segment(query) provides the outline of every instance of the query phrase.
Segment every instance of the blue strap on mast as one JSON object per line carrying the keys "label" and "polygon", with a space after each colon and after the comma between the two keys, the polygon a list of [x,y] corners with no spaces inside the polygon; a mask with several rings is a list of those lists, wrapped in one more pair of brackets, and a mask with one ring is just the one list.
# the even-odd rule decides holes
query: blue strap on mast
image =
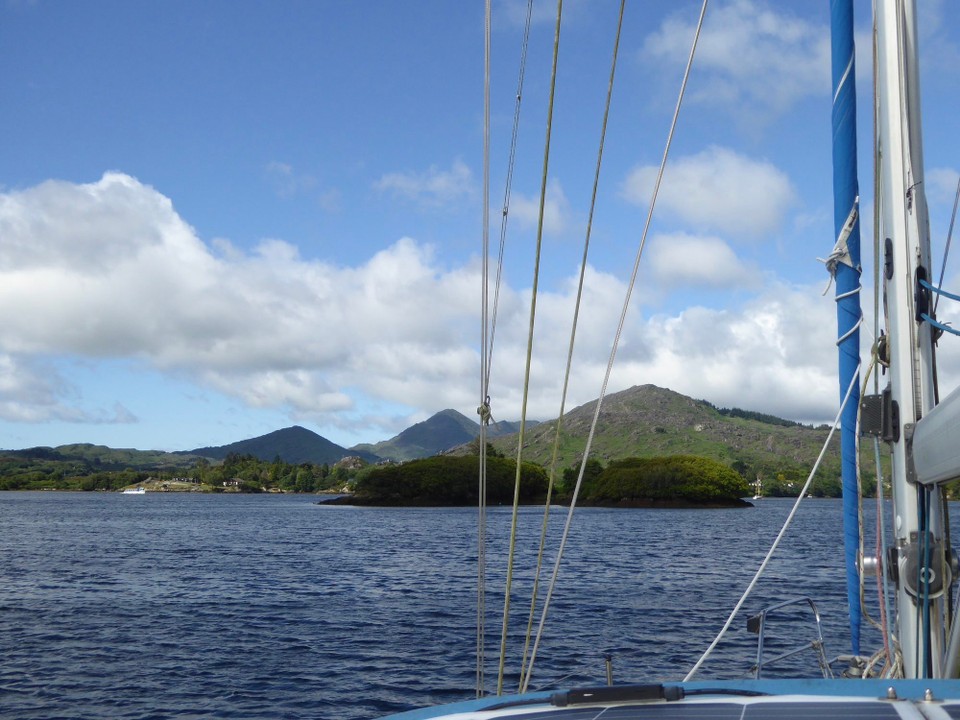
{"label": "blue strap on mast", "polygon": [[[859,370],[859,327],[862,317],[859,294],[860,282],[860,243],[857,207],[859,194],[857,175],[855,69],[852,0],[831,0],[831,33],[833,104],[832,110],[834,214],[835,235],[838,240],[834,255],[841,254],[835,270],[839,349],[839,383],[841,400]],[[841,418],[841,439],[844,541],[852,652],[859,656],[861,616],[857,562],[860,540],[856,467],[856,424],[859,401],[859,380],[852,391]],[[841,247],[844,235],[846,248]]]}

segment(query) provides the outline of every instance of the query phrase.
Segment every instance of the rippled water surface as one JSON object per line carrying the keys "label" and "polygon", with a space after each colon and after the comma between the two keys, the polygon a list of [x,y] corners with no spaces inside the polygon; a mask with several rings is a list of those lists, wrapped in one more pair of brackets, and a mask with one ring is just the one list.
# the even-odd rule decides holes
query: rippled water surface
{"label": "rippled water surface", "polygon": [[[318,506],[312,496],[0,492],[0,716],[24,718],[368,718],[431,703],[471,698],[474,694],[476,606],[476,509],[389,509]],[[578,510],[537,665],[534,685],[601,683],[604,678],[604,653],[612,653],[616,681],[680,680],[719,630],[789,511],[790,501],[764,498],[755,508],[731,510]],[[771,602],[811,594],[824,614],[828,655],[848,652],[842,565],[839,500],[809,500],[731,635],[702,673],[702,677],[742,677],[754,662],[755,640],[745,632],[745,617]],[[515,683],[542,515],[541,509],[523,508],[520,521],[506,684]],[[502,613],[509,509],[496,508],[488,512],[487,678],[494,683]],[[553,509],[550,532],[558,531],[566,509]],[[811,656],[789,671],[816,673]]]}

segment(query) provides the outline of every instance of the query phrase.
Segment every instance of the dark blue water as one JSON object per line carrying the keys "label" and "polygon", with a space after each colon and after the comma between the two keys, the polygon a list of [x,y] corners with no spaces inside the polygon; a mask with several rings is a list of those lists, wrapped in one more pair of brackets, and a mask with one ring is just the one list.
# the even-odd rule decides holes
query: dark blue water
{"label": "dark blue water", "polygon": [[[0,493],[0,716],[23,718],[367,718],[437,702],[474,696],[476,603],[476,509],[387,509],[317,506],[311,496],[78,493]],[[617,682],[682,678],[719,630],[789,511],[790,501],[764,498],[756,508],[732,510],[578,510],[532,685],[602,683],[604,652],[611,652]],[[813,595],[825,617],[828,655],[848,652],[842,565],[839,500],[809,500],[741,619],[700,677],[744,677],[755,659],[754,637],[745,631],[746,616],[772,602],[799,595]],[[542,510],[522,509],[507,678],[515,684]],[[489,513],[488,618],[488,678],[495,680],[510,511],[497,508]],[[812,654],[789,671],[817,672]],[[555,509],[551,526],[559,530],[564,511]]]}

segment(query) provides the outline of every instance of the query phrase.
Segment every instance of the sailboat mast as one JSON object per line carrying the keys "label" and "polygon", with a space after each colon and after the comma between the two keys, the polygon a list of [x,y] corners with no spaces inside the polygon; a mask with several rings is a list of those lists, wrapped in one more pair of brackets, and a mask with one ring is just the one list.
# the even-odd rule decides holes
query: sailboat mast
{"label": "sailboat mast", "polygon": [[932,335],[929,323],[918,320],[930,298],[918,283],[930,276],[929,230],[923,179],[917,52],[916,10],[914,0],[876,0],[875,37],[877,57],[876,99],[878,183],[876,200],[880,205],[880,238],[883,267],[883,285],[889,371],[889,396],[884,398],[885,436],[892,448],[892,491],[895,546],[888,556],[897,588],[897,626],[905,677],[940,677],[943,671],[942,648],[946,610],[944,577],[949,577],[942,541],[945,512],[938,487],[917,482],[911,456],[913,431],[917,423],[936,405]]}

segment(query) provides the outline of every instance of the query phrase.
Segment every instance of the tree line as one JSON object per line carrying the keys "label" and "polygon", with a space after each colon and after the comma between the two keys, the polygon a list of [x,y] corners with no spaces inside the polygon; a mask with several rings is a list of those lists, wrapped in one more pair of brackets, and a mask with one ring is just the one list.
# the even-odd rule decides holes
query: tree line
{"label": "tree line", "polygon": [[0,490],[52,490],[111,491],[153,480],[163,483],[189,479],[209,491],[222,491],[228,486],[244,492],[257,492],[273,490],[310,493],[332,488],[341,488],[356,473],[343,466],[318,465],[310,463],[293,464],[284,462],[278,457],[271,461],[263,461],[251,455],[229,454],[220,464],[201,458],[189,466],[152,469],[127,468],[118,470],[101,470],[96,462],[58,459],[54,456],[28,457],[13,455],[0,455]]}

